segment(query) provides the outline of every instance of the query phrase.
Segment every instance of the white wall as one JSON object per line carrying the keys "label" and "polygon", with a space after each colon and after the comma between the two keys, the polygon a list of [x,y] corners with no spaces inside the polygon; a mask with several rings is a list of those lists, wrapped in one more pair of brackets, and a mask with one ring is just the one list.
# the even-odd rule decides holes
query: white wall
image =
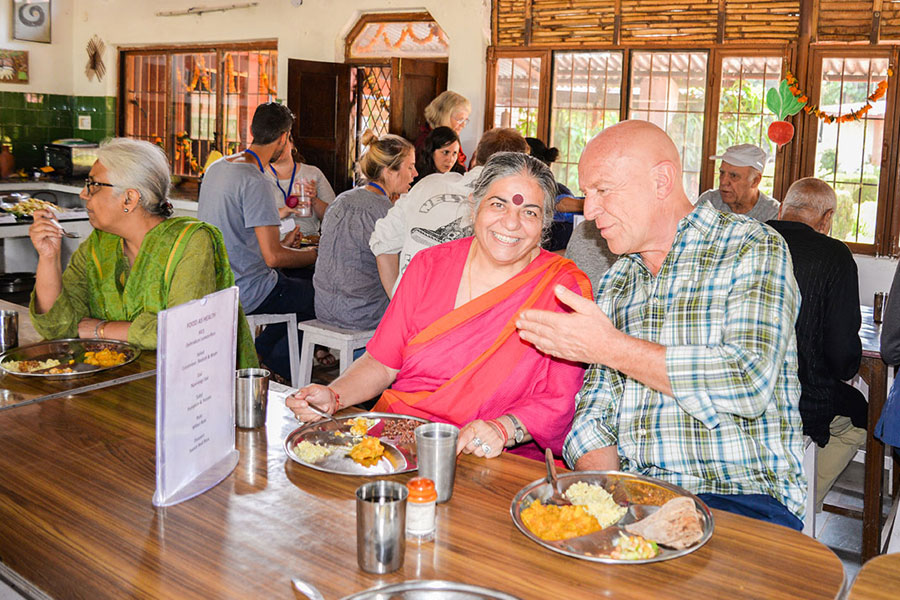
{"label": "white wall", "polygon": [[[25,50],[29,52],[29,84],[0,83],[0,91],[33,92],[72,95],[76,59],[73,63],[72,10],[72,0],[57,0],[51,3],[51,44],[14,40],[12,36],[12,0],[0,0],[0,48],[7,50]],[[88,40],[77,42],[82,47],[76,56],[86,58],[84,47]]]}
{"label": "white wall", "polygon": [[854,255],[858,268],[860,290],[860,303],[869,306],[873,304],[874,293],[880,291],[889,292],[894,274],[897,267],[897,260],[888,258],[877,258],[861,255]]}
{"label": "white wall", "polygon": [[[76,95],[115,96],[117,91],[116,70],[116,53],[119,46],[271,40],[277,40],[279,55],[278,92],[280,99],[287,96],[287,67],[289,58],[330,62],[344,62],[344,37],[363,12],[429,11],[446,33],[450,42],[448,87],[470,99],[474,108],[471,122],[462,135],[463,146],[470,156],[480,133],[484,106],[485,56],[490,37],[490,1],[483,0],[307,0],[295,8],[289,0],[260,0],[257,7],[214,13],[172,17],[156,17],[156,12],[183,10],[195,4],[181,0],[56,0],[54,7],[72,2],[71,27],[69,50],[75,57],[74,79],[70,77],[71,93]],[[78,67],[87,42],[96,33],[107,45],[106,65],[110,74],[102,83],[89,82]],[[225,5],[229,2],[202,2],[195,5]],[[73,70],[70,62],[64,69]]]}

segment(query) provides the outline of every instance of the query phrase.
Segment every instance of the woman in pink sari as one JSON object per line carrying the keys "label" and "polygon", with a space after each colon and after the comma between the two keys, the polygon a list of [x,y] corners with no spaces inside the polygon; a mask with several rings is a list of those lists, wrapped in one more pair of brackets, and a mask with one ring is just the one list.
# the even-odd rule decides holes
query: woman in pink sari
{"label": "woman in pink sari", "polygon": [[567,311],[555,298],[554,287],[560,284],[590,299],[592,295],[588,278],[570,261],[540,248],[541,237],[551,223],[556,184],[548,168],[536,159],[520,153],[498,153],[488,161],[473,190],[475,236],[432,247],[414,256],[365,354],[330,386],[308,385],[286,401],[297,417],[305,421],[319,418],[307,408],[309,404],[329,413],[382,394],[374,410],[413,415],[460,426],[458,451],[492,458],[505,449],[539,459],[545,447],[558,455],[574,414],[574,396],[582,385],[583,366],[544,355],[518,337],[514,319],[524,308]]}

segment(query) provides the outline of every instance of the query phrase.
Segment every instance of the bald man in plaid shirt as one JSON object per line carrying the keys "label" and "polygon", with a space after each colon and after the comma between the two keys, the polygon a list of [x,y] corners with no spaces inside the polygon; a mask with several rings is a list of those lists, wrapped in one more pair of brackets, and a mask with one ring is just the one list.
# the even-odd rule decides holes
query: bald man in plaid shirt
{"label": "bald man in plaid shirt", "polygon": [[786,243],[773,229],[747,217],[719,212],[704,200],[693,206],[683,190],[681,164],[676,147],[663,130],[645,121],[626,121],[604,130],[587,144],[579,164],[580,184],[585,195],[585,217],[595,222],[611,251],[621,256],[600,281],[594,304],[564,290],[557,290],[558,299],[573,309],[571,314],[525,311],[517,321],[520,338],[555,356],[591,364],[577,399],[576,415],[564,448],[565,460],[579,470],[619,469],[649,475],[684,487],[714,507],[802,530],[806,483],[802,468],[802,432],[795,328],[800,299]]}

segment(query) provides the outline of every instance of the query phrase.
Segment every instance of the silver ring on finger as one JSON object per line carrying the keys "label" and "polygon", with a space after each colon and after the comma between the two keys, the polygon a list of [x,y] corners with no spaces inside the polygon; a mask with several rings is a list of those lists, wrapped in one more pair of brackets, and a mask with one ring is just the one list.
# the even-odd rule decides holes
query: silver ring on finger
{"label": "silver ring on finger", "polygon": [[483,442],[480,438],[476,436],[469,443],[475,447],[479,446],[483,444]]}
{"label": "silver ring on finger", "polygon": [[485,455],[487,455],[491,453],[492,449],[490,445],[486,443],[482,443],[481,446],[482,450]]}

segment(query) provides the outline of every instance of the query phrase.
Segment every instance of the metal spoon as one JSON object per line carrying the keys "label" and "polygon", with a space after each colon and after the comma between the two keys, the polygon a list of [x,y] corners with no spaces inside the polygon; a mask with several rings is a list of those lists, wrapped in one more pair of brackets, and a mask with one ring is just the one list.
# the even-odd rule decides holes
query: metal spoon
{"label": "metal spoon", "polygon": [[340,427],[342,424],[330,414],[326,412],[320,410],[315,407],[311,404],[308,404],[308,409],[313,412],[319,416],[330,420]]}
{"label": "metal spoon", "polygon": [[76,239],[81,237],[80,234],[66,231],[56,219],[50,219],[50,222],[61,231],[63,236],[69,238]]}
{"label": "metal spoon", "polygon": [[545,460],[547,471],[546,481],[551,485],[552,495],[545,500],[544,504],[549,505],[564,506],[573,504],[559,491],[558,480],[553,454],[551,449],[547,448],[545,451]]}
{"label": "metal spoon", "polygon": [[296,577],[290,579],[295,590],[306,596],[310,600],[324,600],[324,597],[316,587],[311,584]]}

